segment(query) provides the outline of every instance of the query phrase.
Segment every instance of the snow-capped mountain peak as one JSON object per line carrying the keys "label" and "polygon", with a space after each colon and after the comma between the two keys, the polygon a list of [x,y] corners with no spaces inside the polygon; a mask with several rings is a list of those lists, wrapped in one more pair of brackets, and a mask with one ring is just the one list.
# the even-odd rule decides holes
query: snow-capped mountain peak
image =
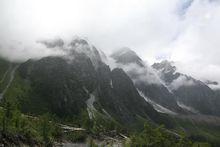
{"label": "snow-capped mountain peak", "polygon": [[129,64],[133,63],[138,65],[142,67],[144,66],[144,64],[140,57],[133,51],[129,48],[126,47],[122,48],[112,54],[111,57],[115,59],[117,63],[126,64],[124,65]]}
{"label": "snow-capped mountain peak", "polygon": [[101,64],[102,60],[100,53],[90,42],[85,39],[79,38],[80,37],[75,37],[68,45],[68,49],[71,55],[72,54],[75,52],[84,54],[89,57],[93,64],[96,69],[100,64]]}

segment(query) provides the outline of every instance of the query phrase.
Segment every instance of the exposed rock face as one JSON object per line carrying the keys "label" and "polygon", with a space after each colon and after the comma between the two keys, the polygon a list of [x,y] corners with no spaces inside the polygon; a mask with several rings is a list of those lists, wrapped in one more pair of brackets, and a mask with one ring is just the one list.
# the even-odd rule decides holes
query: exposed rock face
{"label": "exposed rock face", "polygon": [[215,95],[214,91],[211,89],[204,83],[189,76],[183,74],[176,71],[176,67],[172,65],[172,62],[167,61],[163,61],[160,63],[156,63],[151,66],[157,70],[160,77],[172,91],[178,98],[178,101],[184,104],[184,105],[189,106],[197,110],[201,113],[206,114],[216,114],[216,108],[214,103]]}

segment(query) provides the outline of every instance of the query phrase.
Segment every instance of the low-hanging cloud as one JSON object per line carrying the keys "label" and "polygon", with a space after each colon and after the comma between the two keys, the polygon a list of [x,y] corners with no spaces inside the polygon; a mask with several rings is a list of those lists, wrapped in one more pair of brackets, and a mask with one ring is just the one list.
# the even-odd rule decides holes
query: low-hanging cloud
{"label": "low-hanging cloud", "polygon": [[9,60],[9,61],[16,62],[23,62],[31,58],[33,59],[37,59],[48,56],[52,55],[54,56],[61,55],[64,53],[61,49],[57,49],[55,50],[47,47],[41,44],[35,42],[30,44],[23,44],[22,42],[18,42],[14,40],[13,41],[9,41],[11,42],[9,43],[0,44],[0,57],[2,57]]}
{"label": "low-hanging cloud", "polygon": [[150,84],[154,84],[161,85],[162,83],[160,79],[157,75],[153,69],[151,69],[151,67],[146,65],[143,67],[140,66],[135,63],[132,63],[128,64],[113,64],[117,67],[121,68],[130,76],[134,83],[144,82],[144,83],[148,85]]}
{"label": "low-hanging cloud", "polygon": [[195,85],[195,82],[190,78],[185,77],[187,76],[181,75],[179,77],[172,82],[169,86],[170,89],[172,90],[176,90],[181,87],[186,87]]}
{"label": "low-hanging cloud", "polygon": [[62,48],[64,45],[64,41],[60,38],[57,38],[53,39],[44,39],[38,40],[35,42],[40,43],[44,45],[48,48],[53,48],[57,47]]}

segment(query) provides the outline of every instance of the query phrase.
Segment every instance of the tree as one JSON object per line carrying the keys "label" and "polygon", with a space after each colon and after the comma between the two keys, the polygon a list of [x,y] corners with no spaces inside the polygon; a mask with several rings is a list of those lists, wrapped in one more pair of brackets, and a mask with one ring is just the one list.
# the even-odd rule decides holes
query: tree
{"label": "tree", "polygon": [[49,114],[47,113],[45,114],[40,117],[40,133],[43,139],[45,146],[49,146],[53,145],[51,143],[51,132],[52,128],[51,130],[52,127],[49,120]]}
{"label": "tree", "polygon": [[17,112],[16,106],[15,103],[14,103],[11,101],[6,100],[4,103],[3,116],[2,122],[3,130],[4,133],[8,132],[9,127],[13,127],[13,118],[15,114],[15,112]]}
{"label": "tree", "polygon": [[131,146],[140,147],[138,146],[149,147],[171,147],[169,146],[176,147],[189,147],[193,145],[185,135],[181,135],[181,138],[178,139],[173,136],[172,134],[168,133],[164,127],[162,126],[155,128],[146,123],[144,126],[144,130],[140,133],[138,133],[134,134],[131,138]]}

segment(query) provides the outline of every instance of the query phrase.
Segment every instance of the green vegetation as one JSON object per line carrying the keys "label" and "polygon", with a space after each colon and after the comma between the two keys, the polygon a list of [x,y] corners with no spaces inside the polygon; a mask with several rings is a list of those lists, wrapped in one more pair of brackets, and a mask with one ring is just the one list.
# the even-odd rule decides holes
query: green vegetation
{"label": "green vegetation", "polygon": [[122,126],[112,118],[107,117],[104,115],[100,113],[96,112],[94,112],[95,116],[92,122],[93,123],[90,129],[90,131],[94,134],[96,134],[108,132],[114,130],[117,132],[122,132],[124,130]]}
{"label": "green vegetation", "polygon": [[220,135],[220,128],[219,126],[211,125],[204,123],[200,123],[195,121],[184,119],[177,118],[175,119],[177,122],[178,126],[176,126],[176,130],[181,130],[178,128],[184,128],[187,133],[190,137],[190,138],[193,142],[197,142],[199,145],[200,143],[204,146],[205,143],[206,145],[208,141],[209,145],[211,144],[211,146],[215,147],[219,147],[220,145],[220,139],[219,141]]}
{"label": "green vegetation", "polygon": [[178,136],[174,136],[176,135],[167,132],[162,126],[155,128],[146,123],[143,131],[139,133],[135,133],[131,138],[131,143],[129,144],[133,147],[133,146],[138,147],[138,146],[155,147],[188,147],[192,146],[192,142],[184,135]]}
{"label": "green vegetation", "polygon": [[[25,136],[26,138],[33,139],[45,146],[52,146],[54,141],[59,142],[63,140],[68,140],[72,142],[85,142],[89,136],[98,136],[101,134],[107,134],[113,130],[115,130],[118,134],[126,130],[114,120],[98,112],[94,112],[95,116],[93,120],[90,120],[86,111],[82,111],[79,118],[75,117],[64,122],[68,123],[75,124],[75,126],[86,128],[87,131],[76,132],[72,131],[64,132],[58,124],[58,122],[62,120],[50,114],[44,114],[38,117],[32,117],[27,115],[23,115],[19,110],[18,104],[13,101],[7,100],[7,102],[4,98],[3,104],[3,108],[0,109],[0,117],[1,127],[2,133],[13,134],[19,134]],[[143,131],[139,132],[130,132],[130,139],[124,142],[124,146],[131,147],[139,146],[154,147],[199,147],[210,147],[211,145],[205,142],[198,142],[192,143],[188,136],[183,133],[180,135],[176,135],[173,133],[167,131],[163,126],[157,127],[151,125],[147,123],[145,123]],[[95,147],[96,145],[93,139],[91,137],[88,142],[91,147]]]}
{"label": "green vegetation", "polygon": [[61,136],[60,134],[62,133],[57,124],[53,123],[53,121],[49,121],[49,117],[50,118],[48,114],[43,115],[40,117],[33,117],[25,115],[24,115],[19,111],[18,106],[17,104],[11,101],[4,101],[3,105],[4,107],[0,109],[0,114],[1,130],[2,134],[9,134],[13,135],[14,134],[18,134],[22,136],[28,140],[32,140],[32,139],[40,143],[42,143],[46,145],[44,146],[49,146],[53,141],[58,140]]}

